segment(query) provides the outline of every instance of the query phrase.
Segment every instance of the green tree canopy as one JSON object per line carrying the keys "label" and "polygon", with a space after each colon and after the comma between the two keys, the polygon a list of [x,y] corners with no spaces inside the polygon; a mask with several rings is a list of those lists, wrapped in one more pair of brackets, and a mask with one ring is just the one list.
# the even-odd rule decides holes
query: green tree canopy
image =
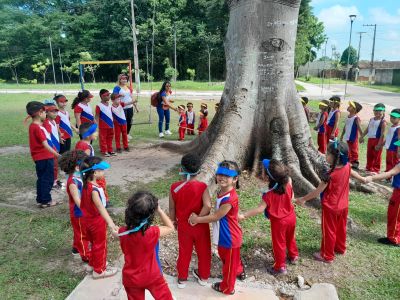
{"label": "green tree canopy", "polygon": [[357,50],[351,46],[350,47],[350,54],[349,51],[349,47],[344,50],[341,57],[340,62],[343,66],[346,66],[347,64],[348,59],[348,55],[350,55],[349,59],[349,63],[350,65],[354,65],[357,64]]}

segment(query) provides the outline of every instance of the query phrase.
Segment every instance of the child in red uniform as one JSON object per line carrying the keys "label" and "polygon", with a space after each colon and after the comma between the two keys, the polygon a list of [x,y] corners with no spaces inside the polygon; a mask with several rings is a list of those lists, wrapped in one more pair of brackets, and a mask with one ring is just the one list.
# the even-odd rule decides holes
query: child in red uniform
{"label": "child in red uniform", "polygon": [[322,211],[321,223],[322,235],[321,247],[320,252],[314,253],[314,259],[327,263],[332,263],[335,257],[335,253],[344,254],[346,250],[347,219],[349,202],[349,178],[351,176],[362,182],[366,182],[358,173],[353,170],[348,162],[348,145],[342,142],[335,141],[329,145],[326,157],[327,162],[331,167],[330,171],[324,175],[320,184],[316,189],[303,197],[296,200],[296,204],[303,205],[307,201],[314,199],[321,195]]}
{"label": "child in red uniform", "polygon": [[[387,233],[385,238],[378,239],[378,242],[385,244],[392,245],[400,248],[400,163],[393,168],[389,171],[384,173],[372,176],[366,178],[366,181],[369,182],[386,179],[389,179],[393,177],[392,181],[393,191],[392,195],[390,199],[387,214]],[[400,140],[394,143],[396,146],[400,146]]]}
{"label": "child in red uniform", "polygon": [[379,173],[381,168],[381,160],[382,150],[385,143],[385,133],[387,125],[385,119],[385,104],[379,103],[374,106],[374,118],[370,119],[368,126],[363,133],[360,138],[360,143],[364,143],[364,138],[367,134],[368,138],[367,153],[367,161],[366,170],[375,173]]}
{"label": "child in red uniform", "polygon": [[[43,123],[43,127],[47,130],[50,136],[54,150],[56,150],[59,154],[60,148],[60,135],[59,128],[55,120],[58,115],[58,109],[53,100],[45,100],[46,119]],[[62,182],[58,178],[58,158],[54,156],[54,179],[53,188],[63,188]]]}
{"label": "child in red uniform", "polygon": [[195,117],[195,113],[193,110],[193,103],[189,102],[188,102],[186,107],[187,107],[186,117],[187,123],[187,134],[190,135],[194,135]]}
{"label": "child in red uniform", "polygon": [[358,157],[359,157],[358,141],[358,137],[362,134],[361,123],[360,119],[357,114],[362,110],[362,106],[357,102],[349,101],[349,105],[347,109],[349,115],[345,122],[345,126],[343,129],[340,140],[343,141],[344,136],[348,145],[349,153],[349,160],[351,165],[353,169],[358,169],[359,165]]}
{"label": "child in red uniform", "polygon": [[105,194],[103,188],[96,183],[95,181],[104,177],[104,170],[109,169],[109,164],[94,156],[85,158],[80,166],[80,172],[82,177],[83,185],[81,200],[81,209],[84,217],[82,217],[88,240],[91,245],[91,254],[89,258],[89,266],[88,271],[93,270],[93,278],[98,279],[112,276],[117,273],[117,269],[108,267],[106,262],[107,250],[107,224],[115,236],[118,232],[118,228],[113,222],[105,208],[106,204]]}
{"label": "child in red uniform", "polygon": [[86,153],[80,150],[74,150],[63,153],[59,161],[60,169],[68,175],[67,186],[67,193],[69,200],[70,219],[73,231],[73,236],[72,255],[80,255],[83,262],[88,262],[90,256],[89,243],[86,236],[86,230],[82,221],[82,212],[80,208],[81,204],[81,197],[83,185],[79,170],[80,163],[87,157]]}
{"label": "child in red uniform", "polygon": [[76,127],[71,126],[69,112],[65,109],[68,101],[64,95],[58,94],[53,99],[56,103],[58,107],[58,115],[55,120],[59,128],[61,134],[60,139],[60,149],[59,153],[62,154],[70,150],[71,148],[71,139],[73,135],[73,130],[77,131]]}
{"label": "child in red uniform", "polygon": [[[149,290],[154,299],[170,300],[174,299],[164,278],[159,264],[158,253],[159,238],[168,235],[174,231],[174,225],[158,204],[158,200],[155,196],[148,192],[136,192],[128,201],[125,213],[125,218],[126,226],[119,229],[120,243],[125,262],[122,272],[122,282],[126,291],[129,300],[145,300],[145,289]],[[157,211],[164,226],[151,226]]]}
{"label": "child in red uniform", "polygon": [[84,90],[80,92],[79,92],[77,96],[74,100],[71,106],[74,111],[74,115],[76,120],[76,127],[79,128],[81,124],[86,123],[94,123],[95,121],[92,109],[89,104],[89,103],[93,97],[93,96],[88,90]]}
{"label": "child in red uniform", "polygon": [[294,197],[291,181],[287,167],[279,161],[263,159],[263,179],[267,182],[268,187],[263,194],[261,201],[257,208],[252,209],[239,216],[240,221],[264,212],[267,218],[271,219],[271,231],[273,254],[275,261],[274,266],[268,270],[272,275],[287,274],[286,263],[286,252],[288,250],[289,262],[295,264],[299,258],[299,254],[295,238],[296,216],[292,200]]}
{"label": "child in red uniform", "polygon": [[386,172],[390,171],[390,170],[400,162],[399,146],[395,144],[400,138],[400,109],[397,108],[392,110],[390,114],[390,121],[392,125],[389,129],[386,139],[385,146],[387,150],[386,155]]}
{"label": "child in red uniform", "polygon": [[179,125],[178,123],[179,129],[179,140],[182,141],[184,140],[186,128],[187,128],[186,115],[185,111],[185,107],[184,105],[180,105],[178,106],[179,120]]}
{"label": "child in red uniform", "polygon": [[327,145],[326,138],[326,131],[327,121],[329,110],[329,101],[325,100],[324,100],[320,102],[319,103],[319,107],[320,111],[317,117],[317,120],[316,125],[314,128],[318,133],[317,141],[318,145],[318,151],[323,154],[327,153],[326,152]]}
{"label": "child in red uniform", "polygon": [[36,101],[31,101],[26,106],[28,117],[32,118],[32,122],[29,127],[29,143],[31,155],[36,167],[37,181],[36,180],[37,195],[36,200],[39,206],[43,208],[54,206],[60,204],[52,199],[50,192],[53,186],[54,180],[54,157],[58,157],[60,155],[54,150],[50,136],[46,129],[42,126],[42,122],[45,120],[46,116],[44,104]]}
{"label": "child in red uniform", "polygon": [[303,106],[303,107],[307,120],[308,124],[310,121],[310,111],[308,107],[307,106],[307,105],[309,101],[308,97],[301,97],[301,102]]}
{"label": "child in red uniform", "polygon": [[125,151],[129,152],[128,138],[127,131],[127,123],[125,114],[124,110],[124,106],[129,105],[135,103],[134,101],[128,102],[126,104],[119,99],[123,96],[122,95],[113,93],[111,96],[112,104],[111,108],[113,117],[114,125],[114,131],[116,150],[118,153],[122,153],[120,139],[122,135],[123,147]]}
{"label": "child in red uniform", "polygon": [[114,125],[111,107],[110,100],[110,95],[109,91],[105,89],[101,89],[100,92],[101,103],[96,106],[96,112],[95,119],[99,127],[99,144],[101,153],[106,157],[117,155],[113,150],[112,146],[114,135]]}
{"label": "child in red uniform", "polygon": [[328,115],[326,131],[326,139],[327,145],[329,144],[330,140],[334,140],[338,137],[339,133],[339,128],[340,114],[341,116],[340,109],[340,101],[341,101],[339,96],[334,96],[329,99],[330,100],[330,104],[331,110]]}
{"label": "child in red uniform", "polygon": [[202,103],[201,105],[200,116],[200,120],[198,128],[198,134],[201,135],[208,127],[208,118],[207,120],[208,112],[207,105],[206,103]]}
{"label": "child in red uniform", "polygon": [[237,276],[244,278],[245,276],[243,265],[240,258],[240,249],[242,242],[242,232],[238,222],[239,202],[238,196],[235,188],[239,188],[238,176],[240,171],[236,162],[228,161],[223,161],[219,166],[216,172],[216,181],[220,189],[217,200],[215,212],[207,216],[199,216],[193,212],[188,221],[193,225],[203,223],[213,223],[213,243],[218,245],[218,252],[223,265],[222,276],[222,281],[212,284],[212,288],[217,291],[226,294],[231,295],[235,293],[235,282]]}
{"label": "child in red uniform", "polygon": [[178,281],[178,288],[185,288],[188,275],[188,271],[194,245],[198,258],[198,269],[193,270],[193,274],[197,279],[199,284],[205,286],[210,275],[211,263],[211,251],[210,230],[208,224],[199,224],[193,227],[187,222],[192,212],[202,216],[208,215],[211,208],[211,201],[208,189],[206,184],[197,180],[196,176],[200,173],[201,161],[197,155],[191,154],[186,154],[181,161],[181,170],[180,174],[184,176],[184,181],[175,182],[171,185],[169,197],[169,213],[170,217],[177,226],[178,233],[179,251],[177,263]]}

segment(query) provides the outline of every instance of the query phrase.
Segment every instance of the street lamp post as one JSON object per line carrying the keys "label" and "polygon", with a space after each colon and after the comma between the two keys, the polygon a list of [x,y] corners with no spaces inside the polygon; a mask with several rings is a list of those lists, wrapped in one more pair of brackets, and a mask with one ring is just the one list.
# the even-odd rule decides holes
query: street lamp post
{"label": "street lamp post", "polygon": [[350,21],[351,21],[350,34],[349,41],[347,61],[346,74],[345,89],[344,96],[344,100],[346,97],[347,90],[348,78],[349,69],[350,55],[351,40],[352,36],[352,29],[353,23],[356,17],[356,15],[349,15]]}

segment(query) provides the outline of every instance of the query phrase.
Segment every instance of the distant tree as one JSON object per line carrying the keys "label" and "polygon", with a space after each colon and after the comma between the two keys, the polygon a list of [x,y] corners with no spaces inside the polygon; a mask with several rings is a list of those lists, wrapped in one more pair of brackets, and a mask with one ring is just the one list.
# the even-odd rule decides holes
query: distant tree
{"label": "distant tree", "polygon": [[189,80],[194,81],[196,75],[196,71],[197,70],[188,68],[186,72],[187,72],[189,79]]}
{"label": "distant tree", "polygon": [[[350,46],[350,51],[349,64],[351,65],[355,65],[357,62],[357,50],[354,48]],[[340,63],[344,66],[348,65],[347,64],[348,59],[349,47],[343,51],[340,61]]]}
{"label": "distant tree", "polygon": [[[90,72],[92,76],[92,79],[93,83],[96,83],[95,77],[95,73],[99,67],[99,65],[86,65],[84,69],[86,72]],[[82,61],[92,61],[93,59],[92,55],[88,52],[86,51],[84,52],[80,52],[79,54],[81,62]]]}
{"label": "distant tree", "polygon": [[44,61],[39,61],[38,63],[31,65],[32,69],[32,71],[38,74],[41,74],[43,78],[43,84],[45,84],[46,80],[46,76],[47,70],[50,65],[50,61],[47,57]]}
{"label": "distant tree", "polygon": [[18,85],[19,83],[18,79],[17,66],[22,63],[24,59],[23,56],[17,56],[12,58],[10,57],[5,59],[0,63],[0,67],[7,68],[9,68],[11,71],[13,79],[15,79]]}

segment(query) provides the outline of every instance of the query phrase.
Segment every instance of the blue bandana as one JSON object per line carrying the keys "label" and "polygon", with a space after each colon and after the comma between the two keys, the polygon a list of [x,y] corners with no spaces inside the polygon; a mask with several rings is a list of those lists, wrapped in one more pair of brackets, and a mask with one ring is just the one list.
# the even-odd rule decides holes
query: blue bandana
{"label": "blue bandana", "polygon": [[236,170],[232,170],[225,167],[221,167],[219,166],[216,171],[216,175],[224,175],[230,177],[236,177],[238,176],[238,172]]}
{"label": "blue bandana", "polygon": [[148,223],[148,218],[144,219],[140,224],[140,225],[130,230],[128,230],[118,234],[118,236],[122,236],[139,231],[142,227]]}
{"label": "blue bandana", "polygon": [[103,161],[99,162],[101,163],[96,164],[91,167],[81,171],[82,175],[83,174],[91,170],[105,170],[109,168],[110,168],[110,166],[107,162]]}
{"label": "blue bandana", "polygon": [[270,160],[268,159],[264,159],[262,162],[264,167],[267,172],[268,176],[273,180],[276,181],[275,179],[271,174],[269,170]]}
{"label": "blue bandana", "polygon": [[195,176],[199,174],[201,172],[199,171],[198,171],[194,173],[190,173],[185,170],[183,166],[182,167],[182,172],[179,172],[179,175],[184,176],[186,176],[186,181],[181,184],[174,189],[174,193],[176,193],[189,181],[192,176]]}
{"label": "blue bandana", "polygon": [[[348,155],[345,155],[347,154],[341,152],[340,150],[339,152],[339,156],[340,154],[339,158],[342,165],[346,165],[347,164],[349,160]],[[338,139],[334,139],[336,140],[330,140],[331,143],[333,143],[335,149],[338,149],[339,145],[339,143]]]}
{"label": "blue bandana", "polygon": [[90,136],[91,135],[96,132],[97,128],[98,127],[96,123],[93,123],[86,132],[82,134],[82,138],[84,139]]}

